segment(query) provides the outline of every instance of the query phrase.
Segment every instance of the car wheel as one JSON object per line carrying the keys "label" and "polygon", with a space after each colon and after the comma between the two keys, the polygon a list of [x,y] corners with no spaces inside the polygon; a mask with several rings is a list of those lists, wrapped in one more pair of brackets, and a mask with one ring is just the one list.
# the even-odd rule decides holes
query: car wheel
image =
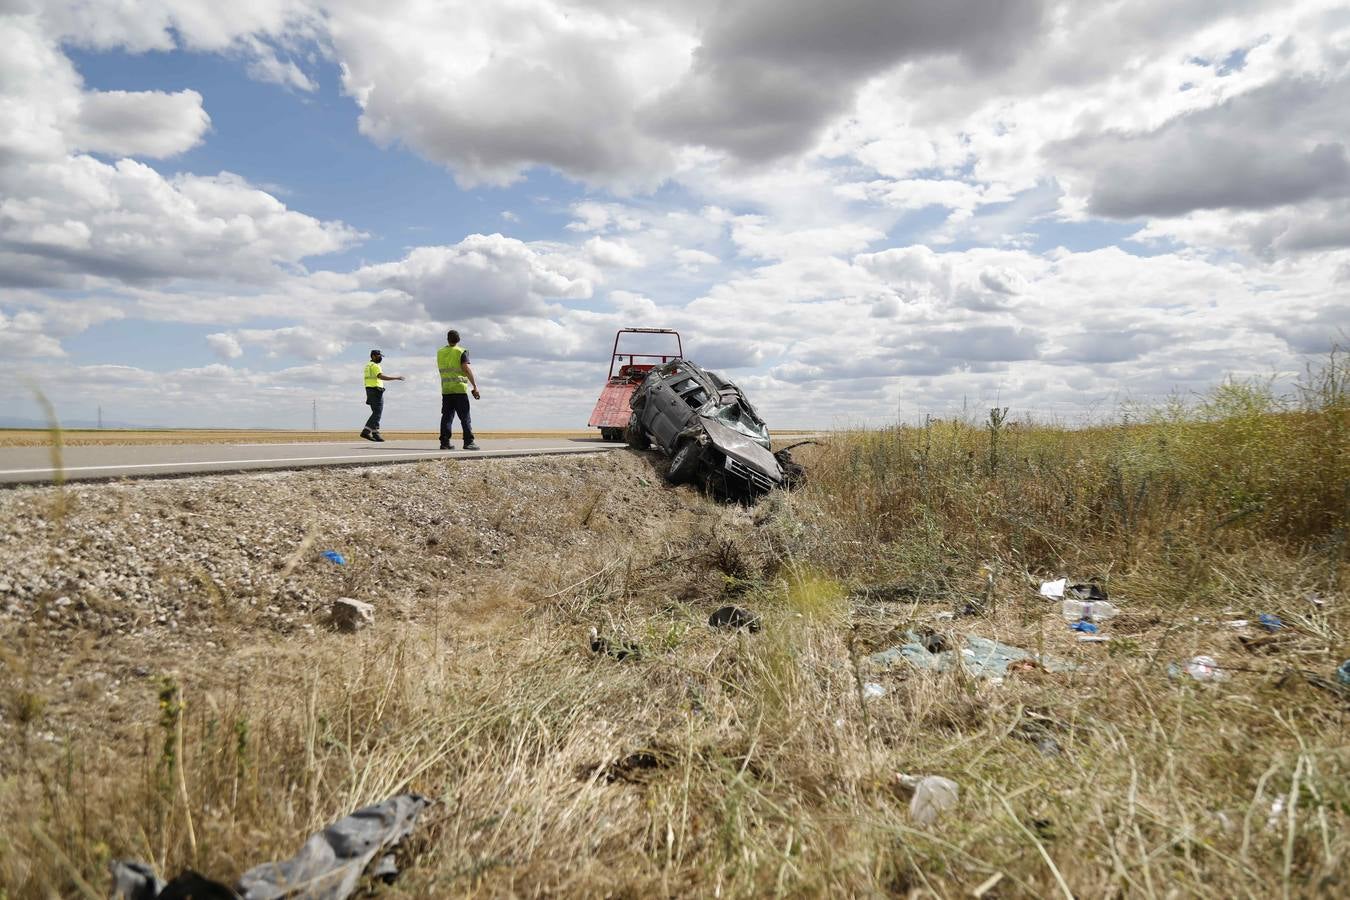
{"label": "car wheel", "polygon": [[671,459],[670,467],[666,475],[666,479],[670,484],[678,485],[686,483],[692,480],[698,467],[701,447],[695,439],[687,439],[679,445]]}
{"label": "car wheel", "polygon": [[650,449],[651,445],[650,438],[642,427],[636,414],[633,414],[624,432],[623,438],[632,449],[645,450]]}

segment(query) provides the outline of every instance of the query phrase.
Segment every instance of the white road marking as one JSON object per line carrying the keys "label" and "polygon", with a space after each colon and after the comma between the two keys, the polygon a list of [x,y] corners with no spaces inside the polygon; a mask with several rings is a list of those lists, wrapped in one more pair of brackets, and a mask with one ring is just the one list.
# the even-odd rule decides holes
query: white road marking
{"label": "white road marking", "polygon": [[[428,451],[372,457],[367,455],[261,458],[233,460],[189,461],[131,464],[117,464],[62,467],[60,472],[103,471],[163,468],[174,468],[248,464],[360,460],[375,463],[399,460],[412,460],[446,458],[472,458],[476,456],[496,457],[505,455],[556,454],[595,452],[605,449],[617,449],[621,444],[606,448],[518,448],[484,451],[480,453],[473,451]],[[42,473],[54,473],[58,470],[52,467],[0,470],[0,476]],[[427,456],[428,453],[456,453],[455,457]]]}

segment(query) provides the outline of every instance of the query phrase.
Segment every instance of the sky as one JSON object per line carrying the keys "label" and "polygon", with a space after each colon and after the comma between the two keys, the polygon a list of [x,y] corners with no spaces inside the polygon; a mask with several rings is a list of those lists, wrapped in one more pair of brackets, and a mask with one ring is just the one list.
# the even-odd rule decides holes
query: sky
{"label": "sky", "polygon": [[41,419],[40,391],[64,423],[161,426],[311,428],[358,430],[365,417],[360,373],[372,347],[384,350],[386,373],[408,376],[387,391],[384,428],[434,429],[440,412],[434,355],[450,326],[461,332],[484,393],[474,412],[476,428],[583,428],[603,382],[618,327],[678,328],[688,357],[740,383],[772,428],[870,426],[1009,406],[1014,416],[1061,422],[1098,421],[1122,407],[1201,393],[1226,377],[1290,379],[1350,333],[1350,6],[1321,0],[1089,0],[915,0],[504,0],[464,3],[441,0],[0,0],[0,359],[12,385],[0,425]]}

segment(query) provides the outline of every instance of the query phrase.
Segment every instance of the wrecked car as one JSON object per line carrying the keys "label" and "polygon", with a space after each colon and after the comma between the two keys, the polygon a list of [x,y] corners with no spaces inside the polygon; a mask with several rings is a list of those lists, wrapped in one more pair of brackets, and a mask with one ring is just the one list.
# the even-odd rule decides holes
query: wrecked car
{"label": "wrecked car", "polygon": [[674,485],[701,481],[711,492],[729,497],[751,499],[778,487],[793,488],[804,480],[804,470],[792,460],[788,448],[773,452],[767,426],[737,386],[687,360],[677,359],[653,368],[630,397],[631,416],[624,437],[630,447],[641,450],[656,447],[671,459],[666,479]]}

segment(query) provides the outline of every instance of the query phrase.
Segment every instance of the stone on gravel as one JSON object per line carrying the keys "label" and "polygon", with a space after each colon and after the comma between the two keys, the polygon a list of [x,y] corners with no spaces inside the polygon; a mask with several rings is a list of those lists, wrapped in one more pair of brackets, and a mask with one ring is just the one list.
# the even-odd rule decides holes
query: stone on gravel
{"label": "stone on gravel", "polygon": [[354,633],[374,623],[374,606],[370,603],[350,598],[339,598],[333,602],[331,614],[331,622],[338,630],[349,633]]}

